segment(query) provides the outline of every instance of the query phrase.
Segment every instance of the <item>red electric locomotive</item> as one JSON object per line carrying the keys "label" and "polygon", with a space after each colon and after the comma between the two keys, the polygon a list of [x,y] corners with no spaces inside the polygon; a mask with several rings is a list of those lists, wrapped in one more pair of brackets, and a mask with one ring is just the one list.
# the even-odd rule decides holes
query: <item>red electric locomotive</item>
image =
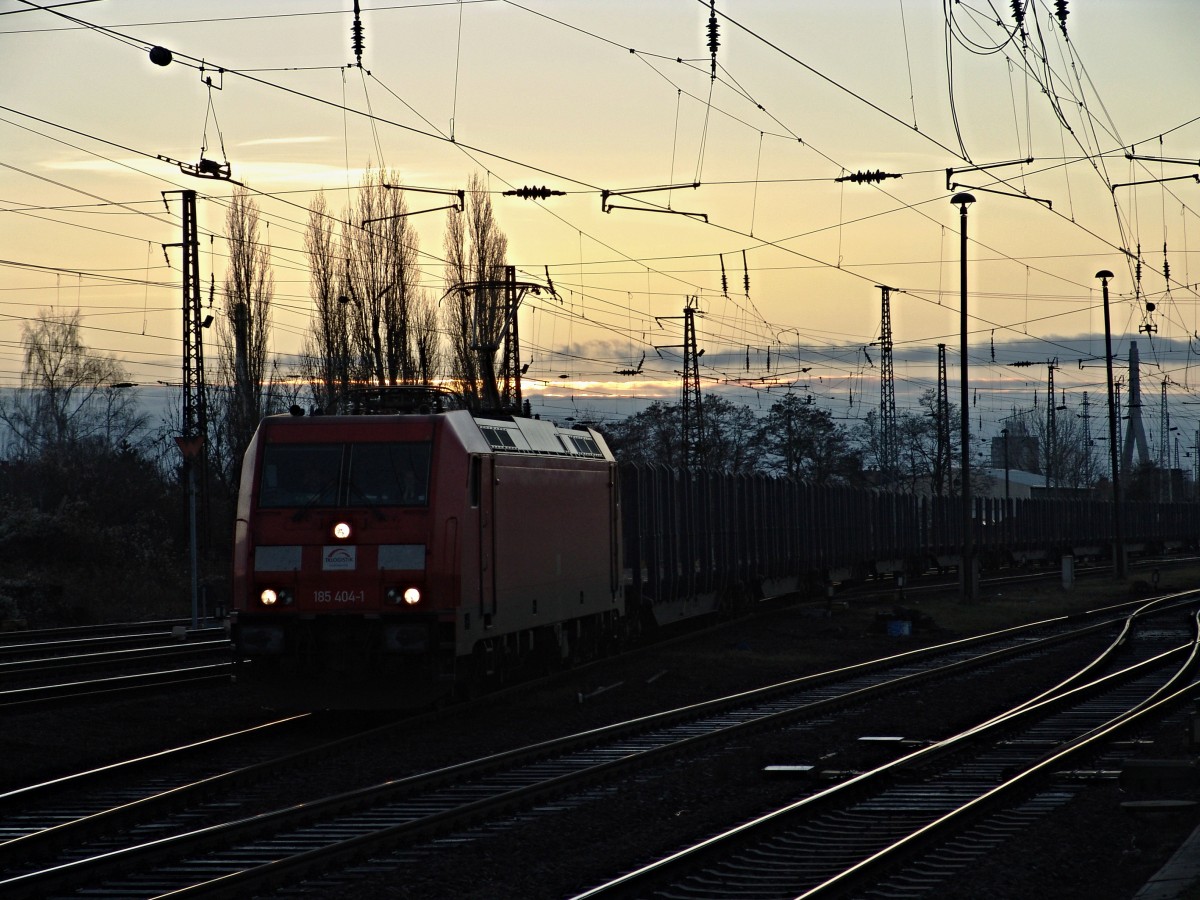
{"label": "red electric locomotive", "polygon": [[284,415],[264,418],[246,452],[238,505],[233,572],[232,634],[239,654],[259,671],[278,665],[292,671],[333,675],[407,673],[446,683],[485,679],[527,663],[589,657],[621,631],[624,613],[620,563],[620,498],[615,460],[599,433],[587,428],[562,428],[547,421],[503,415],[476,416],[465,410],[429,411],[431,403],[421,402],[418,412],[322,416]]}

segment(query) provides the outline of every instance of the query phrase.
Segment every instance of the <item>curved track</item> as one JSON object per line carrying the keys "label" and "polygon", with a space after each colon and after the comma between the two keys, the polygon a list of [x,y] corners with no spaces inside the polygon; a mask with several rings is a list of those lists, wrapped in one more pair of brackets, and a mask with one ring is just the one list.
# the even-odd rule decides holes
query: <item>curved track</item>
{"label": "curved track", "polygon": [[1085,627],[1057,620],[847,668],[616,725],[332,797],[312,798],[301,804],[191,830],[197,813],[139,825],[138,834],[152,832],[160,837],[131,845],[131,836],[120,832],[59,853],[50,865],[21,866],[12,859],[0,892],[16,897],[68,891],[77,885],[102,885],[106,896],[148,896],[171,891],[181,896],[253,891],[271,883],[299,878],[371,852],[466,827],[570,792],[587,791],[600,782],[628,779],[631,769],[748,737],[758,730],[778,728],[929,679],[950,677],[970,667],[1004,665],[1019,654],[1044,654],[1063,640],[1100,638],[1108,645],[1123,613],[1109,612]]}
{"label": "curved track", "polygon": [[[1189,630],[1162,627],[1140,640],[1129,640],[1128,627],[1105,655],[1105,664],[1116,669],[1097,677],[1093,666],[1076,678],[959,733],[853,777],[577,895],[576,900],[616,897],[751,898],[854,896],[923,896],[915,887],[934,895],[938,883],[972,861],[968,854],[950,861],[943,852],[939,866],[896,877],[895,892],[863,893],[885,873],[977,824],[985,814],[1004,808],[1012,821],[1039,814],[1068,798],[1061,791],[1045,790],[1049,776],[1078,755],[1095,752],[1118,733],[1196,694],[1197,631],[1194,619]],[[980,854],[990,845],[983,840],[975,842]]]}

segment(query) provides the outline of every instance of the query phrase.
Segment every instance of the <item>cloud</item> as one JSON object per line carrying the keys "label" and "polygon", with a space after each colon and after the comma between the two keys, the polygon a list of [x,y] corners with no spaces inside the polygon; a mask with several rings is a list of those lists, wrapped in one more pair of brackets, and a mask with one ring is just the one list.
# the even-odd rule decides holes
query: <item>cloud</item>
{"label": "cloud", "polygon": [[246,147],[275,145],[304,144],[324,143],[328,142],[330,138],[323,136],[297,136],[293,137],[267,138],[241,142],[237,145],[240,147]]}
{"label": "cloud", "polygon": [[[347,182],[347,171],[341,167],[305,162],[291,162],[279,160],[263,160],[240,164],[234,162],[234,178],[261,189],[268,185],[301,183],[307,186],[314,183],[319,184],[335,185]],[[349,177],[355,185],[361,178],[361,170],[355,169],[350,171]]]}
{"label": "cloud", "polygon": [[143,157],[130,157],[132,158],[110,160],[97,158],[81,159],[46,160],[41,163],[42,167],[51,171],[70,172],[81,172],[111,174],[119,170],[114,167],[114,163],[136,169],[140,171],[146,167],[156,163]]}

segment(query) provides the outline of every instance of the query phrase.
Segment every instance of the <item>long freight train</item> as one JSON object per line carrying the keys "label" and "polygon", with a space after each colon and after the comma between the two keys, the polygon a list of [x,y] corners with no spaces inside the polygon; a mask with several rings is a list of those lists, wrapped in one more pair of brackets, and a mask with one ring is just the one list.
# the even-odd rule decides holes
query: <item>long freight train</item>
{"label": "long freight train", "polygon": [[[389,401],[378,414],[268,417],[262,421],[245,455],[238,507],[233,568],[232,632],[241,659],[254,661],[260,670],[279,665],[310,672],[403,673],[448,684],[485,680],[525,665],[591,658],[647,625],[669,623],[793,590],[888,573],[918,574],[933,567],[956,565],[961,525],[959,503],[863,489],[824,487],[763,475],[686,474],[663,466],[619,466],[599,432],[510,415],[472,415],[439,395],[417,393],[413,403]],[[1111,534],[1111,507],[1105,502],[1050,499],[976,502],[976,548],[986,566],[1031,557],[1106,554]],[[1200,504],[1126,504],[1127,546],[1161,548],[1193,544],[1200,533]]]}

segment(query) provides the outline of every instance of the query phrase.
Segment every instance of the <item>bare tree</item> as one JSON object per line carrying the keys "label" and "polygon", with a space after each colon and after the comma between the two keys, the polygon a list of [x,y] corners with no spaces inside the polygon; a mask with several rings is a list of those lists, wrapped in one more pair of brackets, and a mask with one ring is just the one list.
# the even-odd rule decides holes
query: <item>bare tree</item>
{"label": "bare tree", "polygon": [[357,385],[381,386],[434,383],[441,375],[442,363],[437,306],[420,284],[419,237],[409,221],[404,191],[393,186],[398,174],[369,168],[364,176],[354,206],[343,213],[341,230],[337,234],[323,194],[310,204],[306,248],[311,271],[310,288],[316,311],[303,347],[301,371],[309,382],[315,406],[326,411],[345,407],[349,391]]}
{"label": "bare tree", "polygon": [[1055,409],[1053,441],[1050,438],[1048,415],[1042,410],[1032,410],[1022,416],[1026,427],[1040,449],[1040,458],[1032,471],[1050,472],[1051,486],[1076,489],[1094,486],[1099,474],[1093,447],[1086,438],[1082,419],[1067,409],[1065,403]]}
{"label": "bare tree", "polygon": [[857,475],[862,469],[861,455],[852,445],[848,432],[835,422],[828,411],[794,394],[788,394],[773,404],[762,425],[759,442],[768,467],[785,475],[802,478],[817,483],[844,481]]}
{"label": "bare tree", "polygon": [[935,390],[927,389],[921,394],[916,411],[903,413],[897,420],[898,452],[899,470],[905,474],[910,492],[916,492],[919,484],[928,483],[932,494],[941,496],[946,493],[955,494],[953,460],[959,460],[959,430],[949,424],[957,419],[957,406],[948,402],[945,409],[946,421],[942,430],[946,437],[946,446],[939,448],[938,400]]}
{"label": "bare tree", "polygon": [[315,312],[302,351],[302,368],[311,390],[316,408],[327,411],[344,408],[348,391],[357,374],[350,340],[348,308],[349,296],[341,292],[345,266],[339,256],[340,249],[334,229],[334,219],[328,214],[326,198],[322,191],[311,203],[306,238],[306,253],[310,268],[310,293],[315,305]]}
{"label": "bare tree", "polygon": [[659,463],[674,466],[682,463],[682,440],[681,407],[677,404],[655,400],[645,409],[605,429],[605,437],[619,460],[625,462],[647,464]]}
{"label": "bare tree", "polygon": [[505,294],[502,281],[507,253],[507,239],[495,219],[490,196],[480,174],[474,173],[469,180],[464,213],[453,211],[448,215],[444,243],[446,259],[445,274],[449,306],[447,314],[452,351],[452,372],[469,404],[476,408],[495,402],[487,386],[495,386],[497,376],[495,353],[480,350],[498,346],[504,322]]}
{"label": "bare tree", "polygon": [[[939,458],[937,397],[933,389],[926,389],[918,400],[916,410],[901,412],[896,421],[897,468],[895,480],[888,483],[891,489],[904,493],[928,493],[936,496],[957,495],[961,487],[959,440],[959,428],[946,428],[948,442]],[[864,457],[878,465],[881,441],[878,413],[873,410],[866,415],[863,423],[855,428],[853,437]],[[958,422],[957,405],[948,404],[946,412],[947,422]],[[977,463],[972,463],[972,482],[982,484],[982,471]]]}
{"label": "bare tree", "polygon": [[229,265],[224,284],[225,315],[218,318],[219,363],[220,383],[226,387],[226,396],[216,397],[210,405],[210,420],[222,434],[211,445],[222,451],[214,459],[223,477],[235,482],[242,455],[260,419],[272,409],[276,399],[275,383],[268,361],[271,303],[274,289],[269,246],[261,237],[259,209],[246,189],[238,187],[233,194],[226,218],[227,238],[229,245]]}
{"label": "bare tree", "polygon": [[76,311],[60,314],[45,310],[23,328],[24,356],[20,389],[0,398],[0,419],[10,428],[11,456],[34,459],[52,451],[84,449],[114,451],[137,436],[146,427],[146,416],[138,412],[134,396],[128,390],[127,375],[117,359],[88,349],[80,337],[80,313]]}
{"label": "bare tree", "polygon": [[367,381],[378,386],[416,383],[418,361],[414,352],[419,291],[420,271],[417,261],[419,238],[406,215],[408,211],[404,191],[387,187],[399,179],[395,173],[369,168],[360,185],[355,209],[342,228],[343,286],[349,302],[348,317],[353,352]]}
{"label": "bare tree", "polygon": [[415,325],[414,336],[414,346],[417,364],[417,380],[420,384],[429,385],[439,381],[445,373],[445,364],[442,346],[442,330],[437,302],[430,295],[428,291],[421,291],[418,296],[413,319]]}
{"label": "bare tree", "polygon": [[761,422],[749,406],[731,402],[716,394],[709,394],[703,397],[704,425],[704,442],[703,465],[711,470],[734,474],[748,474],[757,471],[764,456]]}

